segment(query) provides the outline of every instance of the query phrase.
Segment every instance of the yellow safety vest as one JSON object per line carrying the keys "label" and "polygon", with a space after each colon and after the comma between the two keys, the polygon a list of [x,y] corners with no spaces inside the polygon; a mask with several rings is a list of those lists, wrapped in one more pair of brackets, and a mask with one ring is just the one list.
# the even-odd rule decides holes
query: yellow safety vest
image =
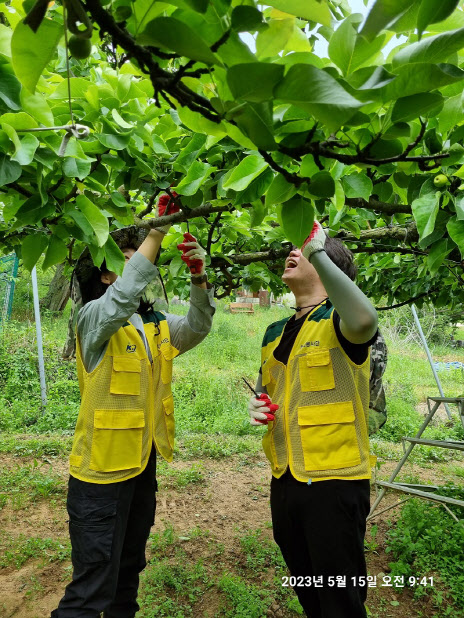
{"label": "yellow safety vest", "polygon": [[361,365],[357,365],[350,360],[341,347],[336,335],[333,322],[333,308],[329,300],[324,305],[311,311],[300,330],[292,349],[286,366],[276,360],[273,354],[279,343],[288,318],[270,326],[265,334],[262,350],[262,382],[274,403],[279,405],[274,422],[269,423],[268,430],[263,439],[263,448],[271,464],[273,475],[278,478],[289,468],[294,478],[303,482],[336,479],[367,479],[371,477],[371,460],[369,454],[368,417],[370,364],[370,357]]}
{"label": "yellow safety vest", "polygon": [[96,368],[89,374],[84,368],[78,339],[77,344],[77,368],[81,397],[81,402],[70,459],[70,474],[83,481],[101,484],[123,481],[140,474],[145,468],[154,442],[157,451],[166,461],[171,461],[174,447],[174,429],[173,399],[171,390],[172,370],[172,359],[180,352],[171,344],[168,324],[164,315],[156,311],[157,322],[144,323],[144,330],[153,360],[151,364],[144,343],[134,326],[129,323],[118,330],[110,339],[104,357]]}

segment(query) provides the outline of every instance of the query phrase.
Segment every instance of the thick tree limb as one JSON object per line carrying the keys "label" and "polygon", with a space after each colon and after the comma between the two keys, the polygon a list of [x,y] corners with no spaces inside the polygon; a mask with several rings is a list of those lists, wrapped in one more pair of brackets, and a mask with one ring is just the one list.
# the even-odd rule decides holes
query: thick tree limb
{"label": "thick tree limb", "polygon": [[150,229],[170,224],[179,223],[192,219],[206,216],[213,213],[231,212],[236,208],[231,204],[223,206],[214,206],[208,203],[199,207],[189,210],[191,211],[178,212],[174,214],[148,219],[142,219],[136,215],[134,218],[134,224],[138,227]]}
{"label": "thick tree limb", "polygon": [[386,214],[391,215],[403,213],[408,214],[412,214],[412,209],[410,205],[406,204],[394,204],[382,202],[372,197],[367,201],[362,198],[345,198],[345,204],[353,208],[363,208],[377,211]]}

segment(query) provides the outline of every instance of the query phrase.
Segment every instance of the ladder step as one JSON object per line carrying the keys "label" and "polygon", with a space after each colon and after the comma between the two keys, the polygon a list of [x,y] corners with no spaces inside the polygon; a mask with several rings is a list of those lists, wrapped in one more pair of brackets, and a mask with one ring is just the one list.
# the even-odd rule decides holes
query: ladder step
{"label": "ladder step", "polygon": [[430,440],[419,438],[408,437],[404,437],[403,440],[416,444],[420,444],[442,448],[445,448],[464,451],[464,442],[443,441],[435,440]]}
{"label": "ladder step", "polygon": [[459,500],[452,498],[444,496],[438,495],[433,495],[427,492],[414,489],[405,486],[398,483],[392,483],[381,481],[377,481],[376,484],[383,487],[400,491],[409,494],[414,495],[438,502],[450,504],[462,507],[464,507],[464,500]]}

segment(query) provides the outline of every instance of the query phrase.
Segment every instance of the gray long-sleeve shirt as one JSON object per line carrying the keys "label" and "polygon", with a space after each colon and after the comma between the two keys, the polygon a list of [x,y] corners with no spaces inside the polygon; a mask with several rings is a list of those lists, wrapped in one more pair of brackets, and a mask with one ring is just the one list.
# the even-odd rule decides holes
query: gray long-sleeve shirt
{"label": "gray long-sleeve shirt", "polygon": [[[142,319],[136,312],[141,297],[146,287],[158,275],[158,268],[140,253],[136,252],[125,266],[123,273],[107,290],[103,296],[86,304],[79,312],[77,320],[77,329],[83,362],[87,372],[93,371],[103,358],[110,338],[128,321],[134,325],[145,342]],[[186,316],[182,316],[166,313],[172,344],[181,354],[194,347],[203,340],[210,331],[215,308],[213,297],[213,287],[207,290],[191,285],[190,296],[190,307]]]}

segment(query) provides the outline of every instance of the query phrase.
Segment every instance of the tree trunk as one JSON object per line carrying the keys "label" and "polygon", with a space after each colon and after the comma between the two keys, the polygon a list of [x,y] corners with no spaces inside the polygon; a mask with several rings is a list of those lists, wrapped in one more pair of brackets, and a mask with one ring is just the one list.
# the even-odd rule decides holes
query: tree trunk
{"label": "tree trunk", "polygon": [[63,264],[59,264],[56,268],[55,274],[49,285],[48,291],[45,297],[40,300],[40,307],[52,311],[63,311],[70,296],[70,282],[67,277],[63,274],[64,266]]}

